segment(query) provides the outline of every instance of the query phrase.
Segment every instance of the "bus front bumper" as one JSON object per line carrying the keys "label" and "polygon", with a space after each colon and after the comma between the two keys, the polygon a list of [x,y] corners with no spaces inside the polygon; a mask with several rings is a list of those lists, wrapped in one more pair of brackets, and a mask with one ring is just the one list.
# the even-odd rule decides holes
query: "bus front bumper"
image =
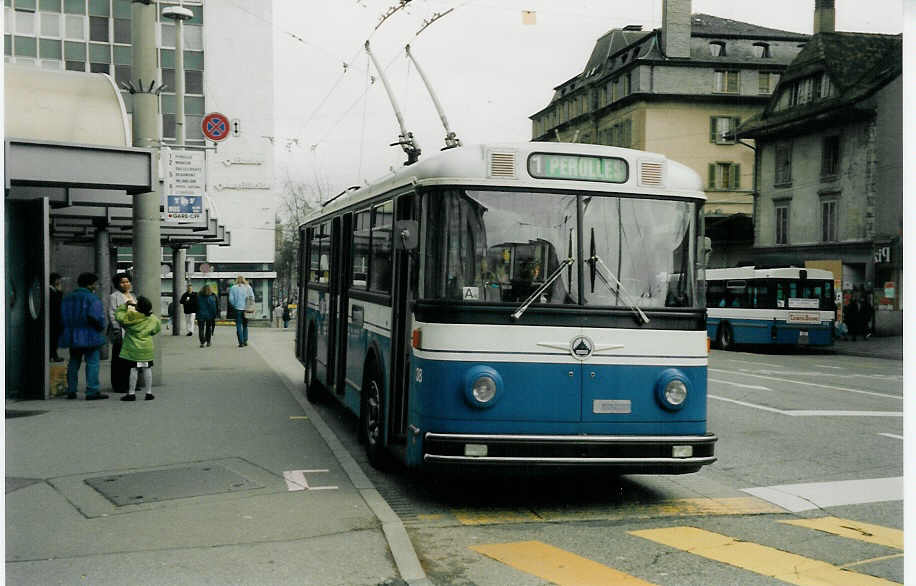
{"label": "bus front bumper", "polygon": [[717,438],[714,434],[675,436],[583,435],[507,435],[485,434],[445,434],[429,432],[424,435],[424,462],[432,464],[522,466],[595,466],[612,468],[631,473],[681,473],[692,472],[715,461],[714,449]]}

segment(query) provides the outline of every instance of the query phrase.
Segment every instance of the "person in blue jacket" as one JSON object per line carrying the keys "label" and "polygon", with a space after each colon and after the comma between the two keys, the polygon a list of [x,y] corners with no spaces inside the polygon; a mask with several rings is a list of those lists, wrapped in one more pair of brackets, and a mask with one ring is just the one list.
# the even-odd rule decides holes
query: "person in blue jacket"
{"label": "person in blue jacket", "polygon": [[217,308],[216,297],[213,293],[209,285],[204,285],[196,297],[196,314],[198,325],[198,330],[200,347],[211,346],[211,338],[214,332],[215,320],[217,316]]}
{"label": "person in blue jacket", "polygon": [[103,333],[107,327],[102,302],[95,293],[98,286],[98,277],[92,273],[81,273],[77,280],[78,287],[64,298],[61,304],[62,329],[58,343],[59,347],[69,348],[70,359],[68,365],[67,377],[68,387],[67,399],[77,399],[78,374],[82,360],[86,360],[86,400],[94,400],[107,399],[109,395],[99,392],[99,369],[100,347],[107,342]]}

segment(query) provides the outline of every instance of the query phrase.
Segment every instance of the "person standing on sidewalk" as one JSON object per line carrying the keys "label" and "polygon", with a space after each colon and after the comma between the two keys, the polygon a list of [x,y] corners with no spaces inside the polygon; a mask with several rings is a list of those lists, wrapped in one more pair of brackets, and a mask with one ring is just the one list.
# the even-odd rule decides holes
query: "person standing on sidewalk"
{"label": "person standing on sidewalk", "polygon": [[68,386],[67,399],[77,399],[78,375],[82,359],[86,360],[86,400],[94,400],[107,399],[109,395],[99,392],[99,370],[100,348],[105,342],[104,333],[106,324],[103,306],[95,292],[98,285],[98,277],[92,273],[81,273],[77,280],[78,287],[63,299],[61,306],[62,329],[59,346],[69,348],[70,358],[68,365],[67,378]]}
{"label": "person standing on sidewalk", "polygon": [[247,346],[248,334],[248,319],[245,312],[248,307],[253,306],[255,297],[253,290],[244,276],[239,275],[236,279],[235,283],[229,290],[229,302],[235,310],[235,320],[239,347],[243,347]]}
{"label": "person standing on sidewalk", "polygon": [[186,292],[181,297],[179,301],[183,308],[185,319],[185,324],[187,331],[187,336],[192,336],[198,303],[197,302],[197,293],[193,291],[191,283],[188,283]]}
{"label": "person standing on sidewalk", "polygon": [[288,328],[289,323],[291,319],[291,316],[289,306],[289,301],[283,304],[282,318],[284,329]]}
{"label": "person standing on sidewalk", "polygon": [[140,296],[135,303],[129,301],[116,310],[116,320],[124,327],[124,339],[120,354],[121,358],[129,362],[131,366],[127,394],[120,400],[125,401],[136,401],[135,393],[139,375],[141,370],[146,389],[145,400],[151,400],[155,398],[151,391],[152,385],[152,374],[151,369],[153,365],[154,347],[153,336],[161,332],[161,322],[158,316],[152,314],[152,304],[148,298]]}
{"label": "person standing on sidewalk", "polygon": [[127,393],[130,370],[130,364],[119,357],[123,342],[123,329],[115,317],[116,310],[127,302],[136,303],[136,299],[132,292],[132,284],[128,274],[122,272],[115,275],[112,280],[115,290],[110,294],[108,315],[109,323],[109,336],[112,346],[110,370],[110,376],[113,393]]}
{"label": "person standing on sidewalk", "polygon": [[198,331],[200,343],[200,347],[211,346],[211,338],[213,334],[217,312],[216,297],[213,293],[209,285],[205,284],[197,296],[197,309],[196,313],[198,325]]}
{"label": "person standing on sidewalk", "polygon": [[282,304],[278,303],[274,308],[272,314],[274,324],[273,324],[275,328],[280,328],[280,325],[282,317],[283,310],[282,308]]}
{"label": "person standing on sidewalk", "polygon": [[50,324],[49,343],[50,357],[53,362],[61,362],[64,360],[58,354],[58,339],[60,335],[62,327],[61,320],[61,306],[63,295],[61,288],[62,282],[62,278],[60,274],[52,272],[49,277],[49,320]]}

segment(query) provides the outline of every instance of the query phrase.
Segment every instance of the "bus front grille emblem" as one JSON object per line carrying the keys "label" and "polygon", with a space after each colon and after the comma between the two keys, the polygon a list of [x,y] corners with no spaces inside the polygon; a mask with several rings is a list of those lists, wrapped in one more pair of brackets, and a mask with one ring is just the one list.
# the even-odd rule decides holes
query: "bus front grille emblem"
{"label": "bus front grille emblem", "polygon": [[578,336],[571,341],[569,346],[571,355],[575,358],[582,361],[586,360],[592,355],[594,348],[593,342],[587,336]]}

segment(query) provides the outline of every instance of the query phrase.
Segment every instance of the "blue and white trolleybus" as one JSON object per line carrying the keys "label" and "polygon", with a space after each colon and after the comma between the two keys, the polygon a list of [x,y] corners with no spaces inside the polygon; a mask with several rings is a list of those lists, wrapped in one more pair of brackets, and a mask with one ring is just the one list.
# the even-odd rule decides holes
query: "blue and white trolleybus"
{"label": "blue and white trolleybus", "polygon": [[715,340],[718,347],[729,350],[736,344],[763,344],[828,346],[833,344],[836,313],[833,274],[828,270],[793,267],[765,268],[746,266],[720,269],[706,269],[705,274],[706,301],[708,310],[707,330],[710,340]]}
{"label": "blue and white trolleybus", "polygon": [[304,366],[307,398],[330,396],[358,415],[371,464],[379,466],[392,456],[407,465],[586,465],[611,467],[621,472],[689,473],[715,461],[716,436],[707,429],[707,346],[704,299],[699,282],[703,244],[701,179],[691,170],[658,154],[595,145],[529,142],[516,144],[486,144],[450,149],[399,170],[371,185],[348,190],[308,217],[300,228],[300,318],[296,335],[296,354]]}

